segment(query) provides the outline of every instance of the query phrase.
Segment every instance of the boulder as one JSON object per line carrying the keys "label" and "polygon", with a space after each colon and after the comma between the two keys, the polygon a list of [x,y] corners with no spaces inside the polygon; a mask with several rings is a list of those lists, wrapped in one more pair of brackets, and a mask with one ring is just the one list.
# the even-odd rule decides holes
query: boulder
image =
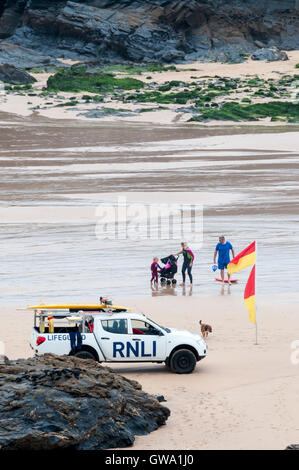
{"label": "boulder", "polygon": [[0,41],[0,64],[7,64],[12,65],[19,68],[28,68],[28,69],[36,67],[47,67],[53,65],[62,65],[57,60],[51,57],[42,54],[36,50],[30,49],[3,41]]}
{"label": "boulder", "polygon": [[210,56],[212,61],[218,62],[235,64],[237,63],[241,63],[245,61],[245,56],[239,52],[235,52],[230,50],[230,51],[225,52],[221,52],[216,54],[211,53]]}
{"label": "boulder", "polygon": [[12,65],[6,64],[2,64],[4,65],[0,65],[0,81],[7,83],[16,84],[28,84],[36,82],[36,79],[26,72],[17,68]]}
{"label": "boulder", "polygon": [[22,359],[0,365],[0,450],[100,450],[116,447],[124,447],[132,445],[136,435],[144,435],[156,429],[165,423],[170,414],[169,409],[161,405],[157,398],[142,391],[140,384],[132,380],[127,379],[94,361],[67,356],[56,356],[48,354],[36,358]]}
{"label": "boulder", "polygon": [[262,42],[257,40],[253,42],[255,43],[254,44],[259,48],[264,48],[265,46],[266,45]]}
{"label": "boulder", "polygon": [[281,51],[275,48],[263,48],[251,54],[251,58],[254,60],[265,60],[269,62],[274,61],[285,61],[289,59],[287,53],[283,51]]}

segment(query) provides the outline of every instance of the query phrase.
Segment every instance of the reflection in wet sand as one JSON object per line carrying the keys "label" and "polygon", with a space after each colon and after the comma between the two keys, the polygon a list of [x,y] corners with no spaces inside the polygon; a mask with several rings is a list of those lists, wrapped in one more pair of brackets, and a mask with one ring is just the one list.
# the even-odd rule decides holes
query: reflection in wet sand
{"label": "reflection in wet sand", "polygon": [[192,296],[193,290],[193,286],[189,286],[189,288],[186,288],[186,286],[182,286],[182,295],[184,296],[189,295],[187,296]]}
{"label": "reflection in wet sand", "polygon": [[179,295],[178,293],[178,289],[175,287],[169,286],[165,285],[167,286],[156,286],[151,288],[152,292],[152,297],[165,296],[175,296]]}

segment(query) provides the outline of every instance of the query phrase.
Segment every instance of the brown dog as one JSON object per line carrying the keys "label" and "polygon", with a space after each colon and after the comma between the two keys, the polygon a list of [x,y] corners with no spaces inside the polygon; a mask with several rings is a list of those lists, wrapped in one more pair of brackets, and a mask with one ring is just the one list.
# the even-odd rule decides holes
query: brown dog
{"label": "brown dog", "polygon": [[202,323],[202,320],[200,320],[199,322],[201,329],[201,331],[203,338],[207,339],[205,338],[207,338],[209,333],[212,333],[212,327],[210,325]]}

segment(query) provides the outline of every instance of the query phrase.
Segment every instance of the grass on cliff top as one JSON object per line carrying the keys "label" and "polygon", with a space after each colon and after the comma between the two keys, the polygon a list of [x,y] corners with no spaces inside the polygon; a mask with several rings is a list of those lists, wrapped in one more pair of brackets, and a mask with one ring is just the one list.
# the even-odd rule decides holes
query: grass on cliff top
{"label": "grass on cliff top", "polygon": [[201,115],[192,117],[189,121],[223,120],[242,121],[255,121],[261,118],[271,117],[274,120],[282,119],[286,118],[293,122],[299,121],[299,103],[287,102],[274,102],[250,104],[242,104],[230,102],[231,103],[226,103],[219,109],[204,109]]}
{"label": "grass on cliff top", "polygon": [[49,78],[47,84],[47,88],[49,92],[56,92],[60,91],[78,93],[82,91],[86,91],[92,93],[103,93],[112,92],[116,89],[125,90],[139,90],[145,86],[144,82],[131,78],[115,78],[114,74],[110,73],[104,73],[100,72],[96,73],[88,73],[84,67],[79,67],[72,69],[66,69],[58,70],[57,73]]}

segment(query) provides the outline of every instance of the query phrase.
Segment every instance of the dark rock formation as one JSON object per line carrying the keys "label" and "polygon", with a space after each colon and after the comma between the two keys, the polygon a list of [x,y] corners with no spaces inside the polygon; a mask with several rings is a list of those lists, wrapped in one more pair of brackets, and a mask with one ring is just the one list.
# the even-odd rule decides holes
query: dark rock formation
{"label": "dark rock formation", "polygon": [[279,49],[273,48],[262,48],[251,55],[251,58],[254,60],[278,61],[283,61],[288,60],[288,56],[286,52],[282,51],[277,50]]}
{"label": "dark rock formation", "polygon": [[9,360],[7,356],[1,355],[0,356],[0,364],[8,364],[9,362]]}
{"label": "dark rock formation", "polygon": [[0,39],[8,37],[13,33],[17,26],[23,12],[28,2],[25,0],[4,0],[4,4],[2,7],[1,28],[0,33]]}
{"label": "dark rock formation", "polygon": [[46,67],[53,65],[60,65],[62,64],[52,57],[47,56],[42,54],[38,50],[30,49],[17,45],[5,42],[6,41],[0,41],[0,64],[8,64],[13,65],[19,68],[32,68],[41,66]]}
{"label": "dark rock formation", "polygon": [[5,64],[1,65],[0,66],[0,81],[2,81],[6,83],[19,84],[28,84],[36,82],[36,79],[30,75],[30,74],[11,65]]}
{"label": "dark rock formation", "polygon": [[66,356],[58,357],[50,354],[36,358],[15,361],[0,365],[0,449],[13,450],[36,450],[61,449],[88,450],[130,446],[134,441],[134,436],[147,434],[165,423],[170,413],[168,409],[162,406],[156,398],[143,392],[140,385],[119,375],[95,362]]}
{"label": "dark rock formation", "polygon": [[159,402],[161,403],[162,402],[166,402],[167,401],[163,395],[157,395],[156,397]]}
{"label": "dark rock formation", "polygon": [[242,60],[242,53],[253,53],[257,48],[275,46],[287,50],[299,47],[299,0],[270,0],[266,2],[255,0],[81,0],[74,1],[56,0],[5,0],[0,13],[0,37],[13,44],[37,50],[45,56],[81,59],[122,61],[120,60],[141,61],[177,62],[184,60],[206,59],[231,61],[231,55],[234,62]]}

